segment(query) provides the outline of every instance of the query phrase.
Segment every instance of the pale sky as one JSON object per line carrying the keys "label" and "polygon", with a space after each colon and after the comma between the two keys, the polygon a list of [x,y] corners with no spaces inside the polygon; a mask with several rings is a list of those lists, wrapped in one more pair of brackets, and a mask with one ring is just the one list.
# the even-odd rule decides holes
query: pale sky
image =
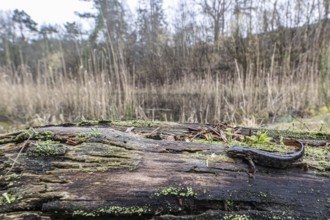
{"label": "pale sky", "polygon": [[87,2],[83,2],[78,0],[0,0],[0,10],[15,10],[13,9],[23,10],[32,17],[31,18],[39,24],[48,23],[54,24],[55,23],[61,24],[67,21],[72,21],[77,20],[77,16],[74,13],[75,10],[83,12],[84,11],[89,11],[91,7],[91,4]]}
{"label": "pale sky", "polygon": [[[0,0],[0,10],[15,10],[13,9],[23,10],[30,15],[33,20],[36,21],[39,25],[44,24],[62,24],[68,21],[70,22],[75,21],[79,19],[74,13],[74,11],[83,12],[87,12],[91,10],[92,5],[91,3],[77,0]],[[126,0],[132,11],[134,11],[137,4],[138,0]],[[168,0],[164,0],[164,9],[168,9],[175,1]]]}

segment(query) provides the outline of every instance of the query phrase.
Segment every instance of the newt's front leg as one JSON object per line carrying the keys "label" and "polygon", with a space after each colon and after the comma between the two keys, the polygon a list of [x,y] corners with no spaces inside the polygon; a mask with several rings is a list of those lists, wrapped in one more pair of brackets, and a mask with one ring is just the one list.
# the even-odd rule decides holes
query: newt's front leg
{"label": "newt's front leg", "polygon": [[246,159],[249,163],[249,170],[248,172],[249,178],[253,178],[253,179],[255,178],[256,168],[254,163],[251,157],[252,156],[247,156]]}

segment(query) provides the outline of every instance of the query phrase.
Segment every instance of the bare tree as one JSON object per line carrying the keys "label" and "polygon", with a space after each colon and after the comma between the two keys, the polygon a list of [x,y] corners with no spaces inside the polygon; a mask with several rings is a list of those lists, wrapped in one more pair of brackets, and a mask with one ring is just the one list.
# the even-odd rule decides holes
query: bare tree
{"label": "bare tree", "polygon": [[330,5],[330,0],[323,0],[324,15],[324,19],[327,20],[328,18],[329,11]]}
{"label": "bare tree", "polygon": [[230,0],[203,0],[198,3],[201,6],[203,14],[207,16],[212,20],[213,34],[213,39],[215,43],[218,42],[219,37],[220,33],[222,35],[224,34],[225,26],[225,14],[233,2]]}
{"label": "bare tree", "polygon": [[167,42],[167,33],[165,27],[166,26],[165,15],[163,9],[163,0],[140,0],[139,3],[139,7],[137,13],[136,31],[137,35],[137,47],[138,52],[136,53],[137,57],[136,60],[142,61],[138,65],[143,73],[139,73],[139,77],[145,82],[150,80],[155,82],[162,83],[166,80],[167,76],[166,77],[165,63],[163,59],[164,52],[164,48]]}

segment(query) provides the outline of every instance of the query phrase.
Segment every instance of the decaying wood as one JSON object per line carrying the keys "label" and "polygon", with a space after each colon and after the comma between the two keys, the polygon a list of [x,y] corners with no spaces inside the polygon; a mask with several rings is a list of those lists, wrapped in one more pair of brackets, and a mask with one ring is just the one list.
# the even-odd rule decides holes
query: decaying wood
{"label": "decaying wood", "polygon": [[[291,168],[284,170],[267,168],[259,166],[254,180],[247,175],[248,164],[241,160],[233,160],[225,155],[226,145],[187,142],[178,140],[193,129],[186,125],[175,126],[169,125],[160,129],[156,127],[140,129],[139,135],[132,133],[132,129],[125,132],[108,127],[95,128],[91,127],[49,127],[39,128],[25,132],[2,135],[0,139],[0,194],[0,219],[21,219],[28,217],[35,219],[93,218],[104,219],[111,217],[134,219],[230,219],[244,215],[252,219],[260,218],[265,219],[327,219],[330,215],[330,169],[320,171],[312,168],[306,171],[300,168]],[[161,134],[173,137],[166,140],[155,140]],[[329,138],[321,140],[329,145]]]}

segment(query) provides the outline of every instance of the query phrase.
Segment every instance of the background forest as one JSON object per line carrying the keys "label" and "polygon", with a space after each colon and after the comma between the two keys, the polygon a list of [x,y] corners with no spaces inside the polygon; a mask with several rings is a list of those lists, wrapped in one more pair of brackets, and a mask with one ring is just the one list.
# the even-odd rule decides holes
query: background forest
{"label": "background forest", "polygon": [[131,11],[124,0],[86,0],[92,2],[95,8],[91,11],[77,14],[84,21],[92,24],[90,29],[85,30],[81,24],[68,22],[63,25],[39,25],[25,11],[0,11],[0,119],[5,120],[14,120],[26,123],[49,123],[90,119],[145,119],[203,123],[225,121],[236,123],[251,121],[262,124],[275,121],[284,115],[303,117],[321,108],[330,111],[330,45],[329,0],[178,0],[171,13],[165,13],[162,0],[139,0],[137,11]]}

